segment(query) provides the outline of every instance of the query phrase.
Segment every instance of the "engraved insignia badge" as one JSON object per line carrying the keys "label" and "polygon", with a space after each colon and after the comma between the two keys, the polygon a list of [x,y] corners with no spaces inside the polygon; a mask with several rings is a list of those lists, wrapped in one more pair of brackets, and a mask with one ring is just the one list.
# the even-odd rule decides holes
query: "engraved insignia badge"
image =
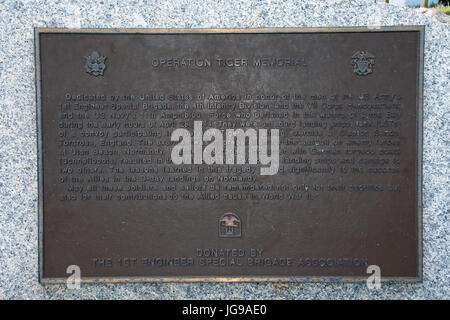
{"label": "engraved insignia badge", "polygon": [[352,64],[354,73],[361,76],[362,75],[367,75],[372,73],[373,72],[373,68],[375,61],[375,57],[369,53],[365,51],[359,51],[355,53],[354,53],[352,57]]}
{"label": "engraved insignia badge", "polygon": [[219,222],[219,237],[229,238],[236,237],[241,237],[241,221],[239,217],[235,214],[230,212],[226,213],[220,217]]}
{"label": "engraved insignia badge", "polygon": [[86,56],[85,57],[86,60],[85,67],[86,72],[94,76],[103,76],[105,68],[106,68],[105,60],[108,59],[104,56],[101,56],[97,51],[93,51],[90,55]]}

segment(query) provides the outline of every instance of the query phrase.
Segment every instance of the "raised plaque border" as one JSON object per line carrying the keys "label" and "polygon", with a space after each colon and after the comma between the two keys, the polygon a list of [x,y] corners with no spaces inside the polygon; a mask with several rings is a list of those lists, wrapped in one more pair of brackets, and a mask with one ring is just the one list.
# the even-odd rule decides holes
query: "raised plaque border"
{"label": "raised plaque border", "polygon": [[[36,105],[37,147],[38,207],[38,253],[39,267],[38,276],[40,284],[50,284],[65,283],[67,278],[54,278],[44,277],[43,268],[43,187],[41,97],[40,38],[40,34],[51,33],[67,33],[126,34],[187,34],[198,33],[202,34],[215,33],[305,33],[374,32],[419,32],[418,61],[417,75],[416,79],[418,91],[416,96],[417,114],[417,130],[416,135],[418,152],[417,157],[417,206],[416,204],[418,235],[418,273],[416,277],[381,277],[382,282],[394,281],[423,282],[423,240],[422,223],[423,207],[422,203],[423,139],[423,104],[424,62],[424,47],[425,25],[412,25],[410,26],[392,26],[370,27],[366,26],[344,27],[294,28],[195,28],[191,29],[183,28],[46,28],[34,27],[34,34]],[[313,277],[309,276],[271,276],[243,277],[203,276],[155,277],[149,276],[133,277],[81,277],[81,283],[126,283],[149,282],[363,282],[368,278],[360,276],[356,277],[322,276]]]}

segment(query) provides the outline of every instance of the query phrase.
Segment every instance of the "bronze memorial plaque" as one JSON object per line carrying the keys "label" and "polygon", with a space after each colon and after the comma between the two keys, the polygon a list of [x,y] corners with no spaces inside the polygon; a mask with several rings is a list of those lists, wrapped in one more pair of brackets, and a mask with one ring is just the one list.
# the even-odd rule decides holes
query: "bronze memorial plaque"
{"label": "bronze memorial plaque", "polygon": [[64,282],[76,265],[83,281],[363,281],[378,269],[382,280],[421,280],[422,250],[421,213],[423,26],[378,28],[256,29],[35,29],[39,169],[40,280],[44,283]]}

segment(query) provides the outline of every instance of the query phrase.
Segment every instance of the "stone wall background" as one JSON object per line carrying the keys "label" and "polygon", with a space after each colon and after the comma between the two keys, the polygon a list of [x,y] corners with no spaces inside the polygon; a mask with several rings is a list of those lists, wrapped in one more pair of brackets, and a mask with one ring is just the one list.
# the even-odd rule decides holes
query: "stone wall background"
{"label": "stone wall background", "polygon": [[[374,0],[250,1],[197,0],[151,1],[116,1],[102,0],[77,2],[71,0],[29,1],[0,0],[0,299],[9,299],[238,299],[418,299],[423,298],[450,299],[450,258],[449,171],[450,95],[449,80],[450,34],[449,25],[437,22],[406,8],[380,3]],[[37,175],[36,123],[34,50],[33,27],[99,28],[154,27],[175,28],[320,27],[361,26],[365,25],[426,25],[424,107],[423,256],[424,283],[383,283],[381,290],[369,290],[364,283],[292,283],[286,284],[264,283],[183,283],[103,284],[83,284],[80,290],[69,290],[63,285],[43,285],[38,284]]]}

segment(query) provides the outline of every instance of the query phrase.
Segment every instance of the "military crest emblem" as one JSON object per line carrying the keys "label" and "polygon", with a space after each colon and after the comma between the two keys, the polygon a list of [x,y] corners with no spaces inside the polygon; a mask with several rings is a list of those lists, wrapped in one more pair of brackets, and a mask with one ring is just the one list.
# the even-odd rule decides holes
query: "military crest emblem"
{"label": "military crest emblem", "polygon": [[106,68],[106,64],[105,62],[107,58],[105,56],[101,56],[97,51],[93,51],[90,55],[86,56],[85,57],[86,60],[85,65],[85,69],[88,74],[95,76],[103,76],[104,72]]}
{"label": "military crest emblem", "polygon": [[352,64],[354,73],[361,76],[362,75],[367,75],[372,73],[375,62],[375,57],[371,54],[366,51],[359,51],[355,53],[354,53],[352,57]]}
{"label": "military crest emblem", "polygon": [[230,212],[226,213],[220,217],[219,222],[219,237],[230,238],[237,237],[241,237],[241,222],[240,218],[235,214]]}

